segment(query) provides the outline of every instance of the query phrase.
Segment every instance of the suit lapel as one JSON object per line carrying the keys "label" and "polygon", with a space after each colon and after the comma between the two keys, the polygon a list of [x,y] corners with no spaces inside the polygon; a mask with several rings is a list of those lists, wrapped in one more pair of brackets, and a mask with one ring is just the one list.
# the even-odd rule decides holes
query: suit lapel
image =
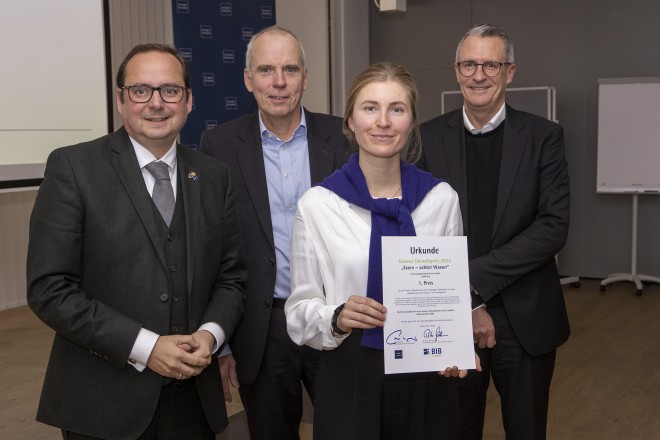
{"label": "suit lapel", "polygon": [[274,250],[274,242],[272,228],[272,222],[268,197],[267,184],[259,124],[258,119],[258,115],[256,111],[251,119],[250,117],[238,135],[238,146],[235,150],[240,171],[260,223],[271,245]]}
{"label": "suit lapel", "polygon": [[195,168],[192,156],[186,148],[177,144],[177,160],[178,178],[184,210],[186,234],[187,281],[188,293],[190,293],[192,287],[197,241],[197,235],[201,203],[201,191],[202,179],[206,176],[200,176]]}
{"label": "suit lapel", "polygon": [[134,150],[127,133],[123,127],[111,136],[110,147],[114,153],[111,157],[111,162],[117,173],[119,178],[131,201],[163,266],[167,267],[166,257],[160,241],[161,239],[157,219],[154,214],[153,204],[146,187]]}
{"label": "suit lapel", "polygon": [[309,156],[311,185],[318,183],[331,174],[335,168],[335,161],[336,151],[328,142],[333,134],[326,131],[319,120],[312,114],[305,110],[305,118],[307,126],[307,132],[308,152]]}
{"label": "suit lapel", "polygon": [[524,128],[515,111],[507,105],[503,140],[503,144],[498,191],[498,196],[494,222],[493,227],[493,236],[496,232],[501,221],[507,205],[519,167],[522,156],[528,140]]}

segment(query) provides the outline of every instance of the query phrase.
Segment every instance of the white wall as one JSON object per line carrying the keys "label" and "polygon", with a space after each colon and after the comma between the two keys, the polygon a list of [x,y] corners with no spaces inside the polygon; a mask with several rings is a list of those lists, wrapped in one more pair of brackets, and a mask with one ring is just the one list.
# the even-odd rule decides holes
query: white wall
{"label": "white wall", "polygon": [[26,305],[26,262],[29,224],[29,219],[36,195],[36,190],[0,193],[0,310]]}
{"label": "white wall", "polygon": [[354,77],[369,64],[369,0],[276,0],[276,18],[277,24],[290,30],[301,40],[305,49],[309,78],[309,85],[303,99],[303,104],[312,111],[342,115],[346,93]]}
{"label": "white wall", "polygon": [[303,105],[311,111],[326,113],[330,112],[330,93],[329,89],[330,67],[328,2],[320,0],[276,0],[276,20],[277,24],[292,31],[302,41],[306,56],[306,62],[309,74],[308,88],[303,97]]}

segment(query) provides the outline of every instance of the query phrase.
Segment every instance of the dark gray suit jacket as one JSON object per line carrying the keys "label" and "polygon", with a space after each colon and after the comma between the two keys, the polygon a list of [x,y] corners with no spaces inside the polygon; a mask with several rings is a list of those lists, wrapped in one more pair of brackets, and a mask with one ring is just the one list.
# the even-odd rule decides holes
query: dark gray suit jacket
{"label": "dark gray suit jacket", "polygon": [[[200,151],[222,160],[229,166],[233,176],[239,213],[245,236],[246,253],[248,257],[248,277],[245,314],[229,344],[236,359],[238,378],[242,384],[249,385],[255,381],[259,372],[265,348],[273,300],[276,273],[276,258],[258,116],[256,112],[203,132],[200,144]],[[345,163],[348,157],[349,144],[341,129],[341,118],[305,111],[307,129],[311,182],[313,186]]]}
{"label": "dark gray suit jacket", "polygon": [[[564,245],[568,234],[570,206],[569,179],[564,153],[563,130],[559,125],[538,116],[516,110],[507,105],[497,203],[494,222],[491,252],[469,261],[470,281],[485,302],[500,294],[513,328],[524,349],[532,355],[540,355],[551,351],[567,340],[570,329],[554,256]],[[418,165],[438,177],[445,179],[459,194],[464,226],[467,227],[470,213],[467,208],[467,180],[465,158],[465,132],[462,110],[458,109],[422,124],[423,153]],[[471,232],[464,228],[467,235]]]}
{"label": "dark gray suit jacket", "polygon": [[[137,438],[147,427],[155,411],[164,378],[147,369],[140,373],[126,362],[141,327],[167,336],[169,324],[168,268],[155,211],[127,132],[123,129],[93,141],[56,150],[49,157],[44,178],[32,212],[27,267],[29,305],[36,314],[56,332],[37,416],[38,420],[63,429],[96,437],[119,439]],[[229,172],[223,164],[180,146],[177,150],[178,181],[186,219],[188,304],[189,333],[196,331],[203,322],[217,322],[230,337],[244,309],[245,268],[242,239]],[[227,420],[217,362],[215,361],[195,380],[211,427],[218,433],[226,426]]]}

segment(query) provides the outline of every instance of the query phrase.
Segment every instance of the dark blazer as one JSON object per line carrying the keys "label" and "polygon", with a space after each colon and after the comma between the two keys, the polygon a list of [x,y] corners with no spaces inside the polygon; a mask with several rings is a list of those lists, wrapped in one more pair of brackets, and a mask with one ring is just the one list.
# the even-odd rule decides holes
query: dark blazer
{"label": "dark blazer", "polygon": [[[168,335],[169,319],[168,270],[157,215],[126,131],[122,128],[116,132],[93,141],[56,150],[49,157],[44,178],[31,217],[27,265],[29,305],[36,314],[56,332],[37,416],[38,420],[63,429],[96,437],[119,439],[136,439],[147,427],[153,416],[164,379],[147,368],[141,373],[126,362],[141,327],[162,335]],[[245,272],[241,231],[234,201],[232,185],[227,166],[180,146],[177,150],[178,189],[185,213],[189,333],[196,331],[203,322],[217,322],[230,338],[243,311]],[[219,432],[228,424],[216,359],[195,381],[209,422],[214,431]]]}
{"label": "dark blazer", "polygon": [[[569,222],[570,201],[568,172],[564,154],[563,130],[559,125],[538,116],[516,110],[507,105],[497,203],[493,228],[492,251],[469,262],[470,280],[484,302],[500,294],[512,326],[522,346],[529,354],[540,355],[551,351],[566,341],[570,333],[566,310],[554,256],[564,245],[567,237]],[[468,223],[466,166],[465,161],[465,132],[462,110],[458,109],[428,121],[421,126],[423,153],[418,165],[445,180],[458,192],[465,228]]]}
{"label": "dark blazer", "polygon": [[[257,111],[206,131],[201,136],[200,151],[222,160],[228,165],[232,173],[241,223],[244,231],[248,269],[248,277],[245,314],[229,344],[236,360],[238,378],[242,384],[249,385],[256,380],[264,353],[270,320],[276,273],[276,260],[272,226],[258,116]],[[311,181],[313,186],[346,162],[350,145],[341,130],[341,118],[305,111],[306,119]]]}

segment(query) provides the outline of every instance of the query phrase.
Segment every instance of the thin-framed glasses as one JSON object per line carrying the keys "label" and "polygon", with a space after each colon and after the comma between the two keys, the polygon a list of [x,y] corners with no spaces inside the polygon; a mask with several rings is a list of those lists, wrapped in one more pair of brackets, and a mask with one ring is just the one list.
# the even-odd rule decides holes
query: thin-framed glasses
{"label": "thin-framed glasses", "polygon": [[463,76],[469,77],[474,75],[478,67],[481,66],[484,74],[489,77],[493,77],[498,75],[500,73],[502,66],[513,64],[507,62],[503,63],[499,62],[487,61],[483,63],[476,63],[473,61],[463,61],[457,63],[459,71]]}
{"label": "thin-framed glasses", "polygon": [[182,86],[171,85],[167,85],[159,87],[154,87],[143,85],[137,85],[133,86],[123,86],[121,89],[127,90],[129,98],[133,103],[146,103],[151,100],[154,91],[158,91],[162,100],[167,103],[177,103],[181,101],[185,93],[186,88]]}

